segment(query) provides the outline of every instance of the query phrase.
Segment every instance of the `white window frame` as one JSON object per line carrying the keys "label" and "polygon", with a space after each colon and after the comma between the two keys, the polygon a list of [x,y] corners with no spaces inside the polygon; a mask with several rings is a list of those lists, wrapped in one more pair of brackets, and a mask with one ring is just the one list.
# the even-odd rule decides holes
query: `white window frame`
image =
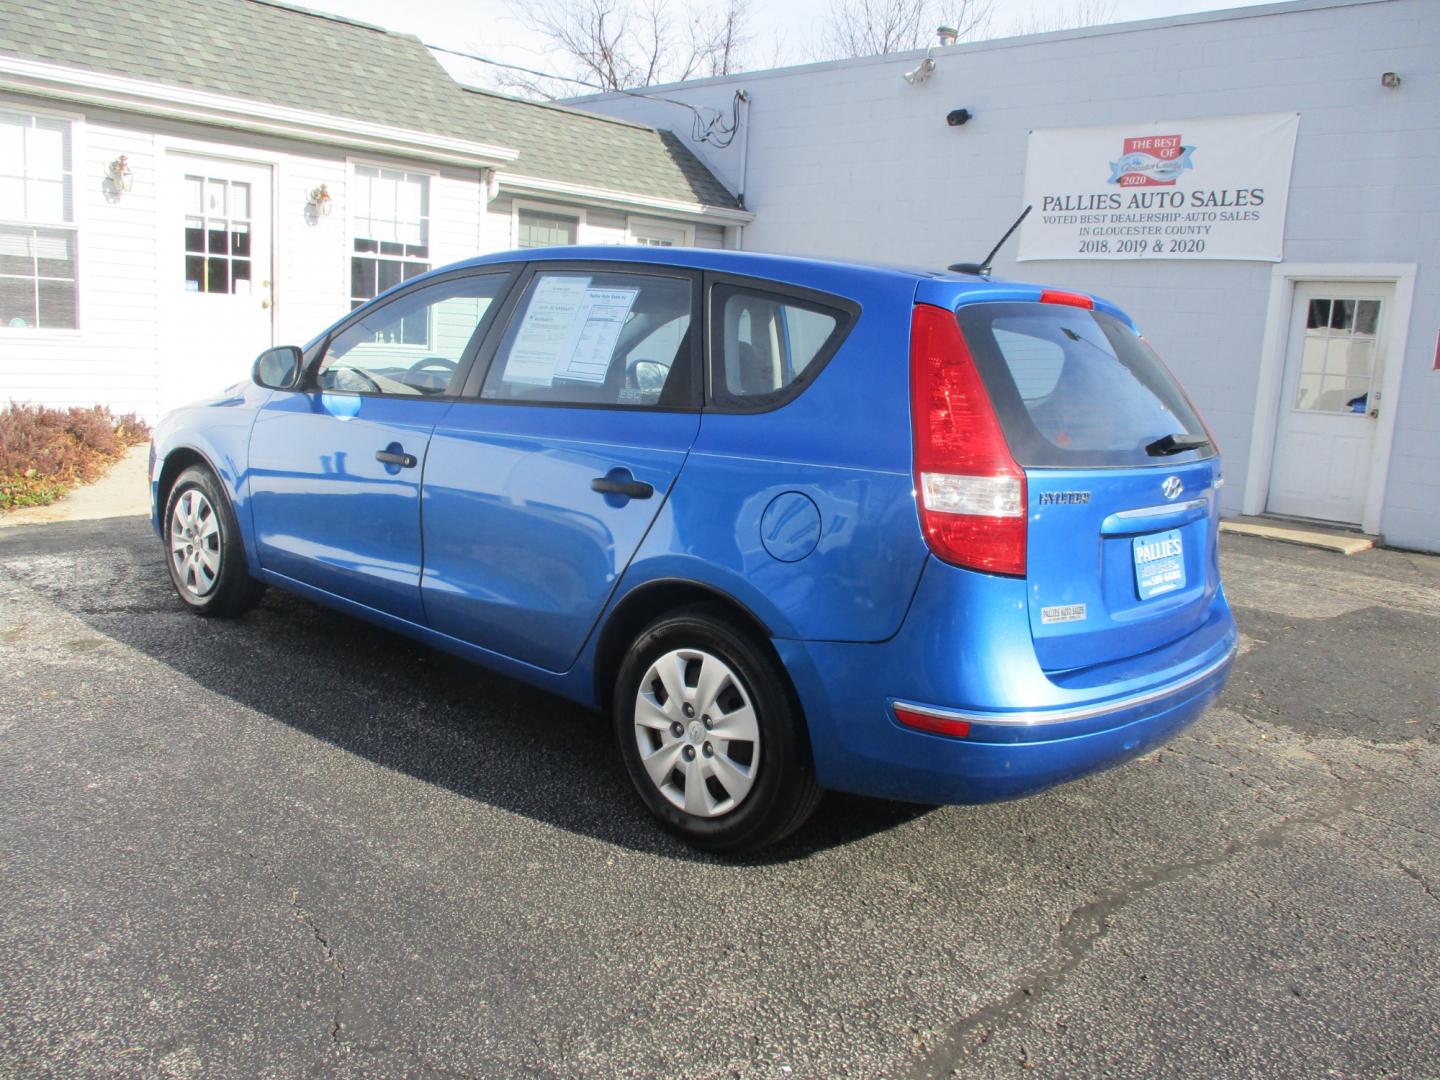
{"label": "white window frame", "polygon": [[1246,477],[1242,500],[1242,514],[1253,515],[1263,514],[1268,498],[1296,287],[1300,283],[1372,283],[1393,285],[1394,295],[1389,312],[1381,317],[1388,320],[1390,340],[1379,389],[1380,410],[1369,469],[1362,521],[1364,533],[1379,535],[1395,427],[1396,408],[1405,364],[1417,266],[1412,263],[1279,263],[1272,267]]}
{"label": "white window frame", "polygon": [[695,232],[693,224],[682,222],[649,217],[629,216],[627,220],[626,237],[628,244],[637,244],[639,235],[644,233],[647,227],[671,231],[677,231],[683,236],[679,246],[688,247],[695,247]]}
{"label": "white window frame", "polygon": [[545,202],[512,198],[509,243],[510,250],[519,250],[520,213],[525,210],[557,216],[574,217],[577,223],[576,234],[576,245],[586,244],[591,242],[587,234],[586,208],[582,206]]}
{"label": "white window frame", "polygon": [[72,221],[68,223],[45,224],[5,220],[17,227],[63,228],[71,230],[75,238],[75,305],[76,315],[74,327],[41,327],[13,328],[0,321],[0,334],[13,341],[73,340],[82,336],[85,324],[86,293],[89,276],[84,267],[84,246],[81,242],[85,227],[84,179],[90,164],[87,152],[84,114],[37,106],[28,102],[0,95],[0,109],[35,116],[64,121],[70,123],[72,195]]}
{"label": "white window frame", "polygon": [[[409,163],[368,158],[346,157],[345,224],[344,294],[347,310],[354,310],[353,279],[353,260],[358,254],[353,245],[358,236],[357,230],[356,167],[362,167],[403,172],[409,175],[426,177],[428,212],[425,218],[428,253],[426,260],[427,272],[442,264],[436,260],[435,234],[437,181],[441,178],[438,171]],[[420,260],[407,260],[402,257],[383,256],[376,252],[376,259],[403,262]]]}

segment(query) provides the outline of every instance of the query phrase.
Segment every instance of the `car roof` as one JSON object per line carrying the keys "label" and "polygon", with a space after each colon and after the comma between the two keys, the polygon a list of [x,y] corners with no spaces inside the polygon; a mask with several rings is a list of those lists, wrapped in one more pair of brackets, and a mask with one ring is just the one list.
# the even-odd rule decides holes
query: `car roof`
{"label": "car roof", "polygon": [[524,249],[484,255],[456,265],[471,266],[520,261],[604,261],[648,263],[706,269],[764,278],[803,279],[809,273],[852,269],[857,275],[909,279],[945,279],[974,282],[984,279],[937,269],[838,259],[812,258],[752,251],[682,247],[657,247],[641,245],[575,245]]}
{"label": "car roof", "polygon": [[[957,302],[1037,300],[1045,286],[1034,282],[997,279],[954,271],[847,260],[812,258],[752,251],[635,245],[577,245],[540,247],[493,253],[438,268],[430,273],[500,264],[547,262],[608,262],[673,266],[726,273],[769,280],[826,291],[858,295],[869,287],[905,284],[916,289],[917,300],[951,307]],[[1098,309],[1117,317],[1134,328],[1133,320],[1114,304],[1087,292]]]}

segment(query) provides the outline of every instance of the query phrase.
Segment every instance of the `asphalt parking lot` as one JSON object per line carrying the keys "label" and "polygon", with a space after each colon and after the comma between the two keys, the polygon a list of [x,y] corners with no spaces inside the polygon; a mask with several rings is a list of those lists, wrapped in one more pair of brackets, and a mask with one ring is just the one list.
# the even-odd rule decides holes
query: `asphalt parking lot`
{"label": "asphalt parking lot", "polygon": [[1221,704],[1170,747],[1117,770],[1020,802],[934,810],[829,796],[812,824],[781,847],[743,862],[698,856],[656,831],[640,809],[601,723],[571,706],[273,590],[258,611],[233,624],[195,619],[173,597],[148,523],[129,518],[12,529],[0,536],[0,1074],[180,1077],[976,1076],[1435,1077],[1440,1067],[1440,559],[1382,550],[1351,558],[1244,537],[1225,537],[1224,568],[1245,648]]}

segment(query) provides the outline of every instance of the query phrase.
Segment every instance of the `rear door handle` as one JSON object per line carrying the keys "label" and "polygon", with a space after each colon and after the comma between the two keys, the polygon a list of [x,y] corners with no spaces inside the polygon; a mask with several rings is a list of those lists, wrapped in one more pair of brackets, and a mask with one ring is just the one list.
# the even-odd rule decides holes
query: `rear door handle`
{"label": "rear door handle", "polygon": [[415,467],[418,463],[418,459],[413,455],[407,453],[382,450],[375,453],[376,460],[385,464],[409,468]]}
{"label": "rear door handle", "polygon": [[614,494],[633,499],[647,499],[653,495],[654,489],[651,484],[641,481],[620,479],[608,476],[592,479],[590,486],[593,491],[604,494]]}

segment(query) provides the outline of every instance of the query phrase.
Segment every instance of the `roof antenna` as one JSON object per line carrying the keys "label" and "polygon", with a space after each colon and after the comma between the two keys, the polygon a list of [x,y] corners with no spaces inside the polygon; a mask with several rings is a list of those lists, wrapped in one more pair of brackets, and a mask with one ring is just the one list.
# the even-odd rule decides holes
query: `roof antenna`
{"label": "roof antenna", "polygon": [[951,264],[948,268],[952,272],[971,274],[988,278],[991,272],[991,265],[997,253],[1010,237],[1019,227],[1031,211],[1033,205],[1027,205],[1020,215],[992,249],[982,263],[961,263]]}

